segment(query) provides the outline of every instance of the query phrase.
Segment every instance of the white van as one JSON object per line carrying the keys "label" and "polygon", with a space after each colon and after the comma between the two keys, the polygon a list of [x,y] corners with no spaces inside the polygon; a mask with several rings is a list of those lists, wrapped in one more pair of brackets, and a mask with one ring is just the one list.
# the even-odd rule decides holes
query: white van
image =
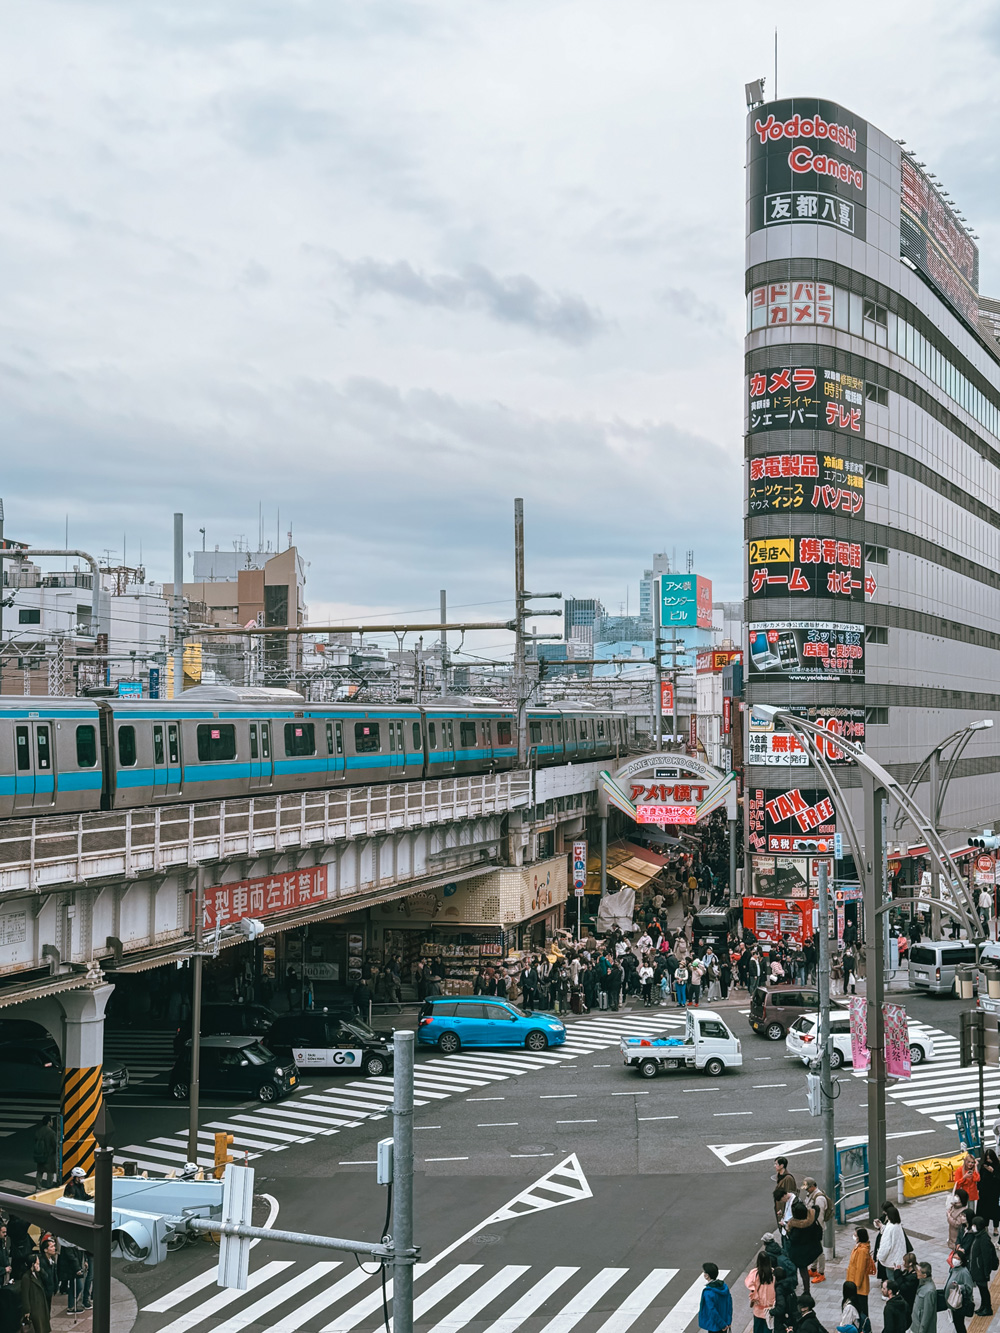
{"label": "white van", "polygon": [[938,940],[912,945],[908,954],[908,971],[910,987],[917,990],[925,990],[935,994],[953,994],[956,968],[961,964],[976,964],[977,952],[974,944],[966,940]]}

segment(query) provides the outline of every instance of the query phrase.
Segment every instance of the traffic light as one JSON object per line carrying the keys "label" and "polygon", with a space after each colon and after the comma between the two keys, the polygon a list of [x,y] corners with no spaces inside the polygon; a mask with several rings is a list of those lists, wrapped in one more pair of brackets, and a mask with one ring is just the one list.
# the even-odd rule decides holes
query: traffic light
{"label": "traffic light", "polygon": [[217,1179],[222,1179],[224,1175],[226,1166],[235,1160],[228,1151],[234,1144],[234,1134],[222,1132],[215,1132],[214,1174]]}
{"label": "traffic light", "polygon": [[985,830],[982,836],[969,839],[969,845],[987,851],[991,851],[995,852],[1000,846],[1000,835],[995,835]]}
{"label": "traffic light", "polygon": [[115,1209],[113,1213],[111,1240],[113,1257],[119,1257],[154,1265],[163,1261],[167,1253],[167,1221],[162,1215],[132,1211],[123,1211]]}
{"label": "traffic light", "polygon": [[960,1066],[980,1065],[985,1059],[985,1027],[986,1013],[981,1010],[965,1010],[960,1013]]}
{"label": "traffic light", "polygon": [[817,1074],[807,1073],[806,1077],[808,1106],[810,1115],[815,1117],[822,1115],[821,1092],[821,1077]]}

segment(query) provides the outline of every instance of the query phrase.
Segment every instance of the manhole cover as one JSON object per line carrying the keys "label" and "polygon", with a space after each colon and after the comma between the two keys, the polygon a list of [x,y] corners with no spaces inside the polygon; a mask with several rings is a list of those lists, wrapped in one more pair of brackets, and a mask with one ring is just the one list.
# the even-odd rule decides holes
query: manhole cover
{"label": "manhole cover", "polygon": [[477,1236],[473,1238],[473,1243],[478,1244],[485,1245],[502,1243],[503,1238],[499,1235],[486,1233]]}
{"label": "manhole cover", "polygon": [[544,1145],[519,1145],[519,1151],[523,1153],[542,1153],[546,1151]]}

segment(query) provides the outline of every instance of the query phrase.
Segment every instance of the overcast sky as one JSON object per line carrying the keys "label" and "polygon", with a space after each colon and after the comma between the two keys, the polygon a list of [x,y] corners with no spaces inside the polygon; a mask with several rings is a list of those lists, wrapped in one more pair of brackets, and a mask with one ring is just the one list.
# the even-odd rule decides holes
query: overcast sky
{"label": "overcast sky", "polygon": [[3,15],[0,162],[0,403],[7,534],[40,546],[61,546],[68,513],[71,545],[145,561],[152,578],[170,578],[171,513],[185,512],[189,547],[257,540],[259,503],[270,541],[292,529],[308,567],[310,619],[435,608],[440,586],[467,618],[510,614],[512,497],[525,496],[528,586],[635,606],[639,574],[654,550],[691,550],[720,597],[740,597],[744,82],[766,72],[772,91],[773,25],[780,26],[779,95],[820,95],[840,102],[916,148],[981,234],[983,291],[1000,295],[1000,20],[996,3],[778,3],[636,0],[9,0]]}

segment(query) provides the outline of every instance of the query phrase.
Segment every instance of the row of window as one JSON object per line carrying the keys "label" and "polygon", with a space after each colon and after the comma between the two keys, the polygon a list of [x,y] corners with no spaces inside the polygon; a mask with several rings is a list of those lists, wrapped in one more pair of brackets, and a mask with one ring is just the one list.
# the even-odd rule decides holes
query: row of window
{"label": "row of window", "polygon": [[[978,422],[995,436],[1000,436],[1000,409],[958,367],[909,322],[876,302],[828,283],[792,280],[771,283],[748,292],[748,331],[769,327],[805,326],[829,326],[851,333],[891,350],[919,369]],[[887,403],[887,391],[883,389],[871,396],[874,402]]]}
{"label": "row of window", "polygon": [[[93,768],[97,766],[98,758],[96,728],[90,724],[77,725],[75,738],[77,765],[81,768]],[[27,724],[18,724],[14,729],[15,767],[18,772],[32,771],[31,727]],[[52,739],[50,725],[45,723],[35,724],[35,771],[50,771],[52,767]]]}
{"label": "row of window", "polygon": [[[565,739],[569,741],[587,741],[593,739],[605,740],[606,731],[604,719],[594,720],[592,735],[586,720],[567,720]],[[564,738],[563,721],[559,719],[529,722],[529,742],[533,745],[541,744],[543,739],[543,725],[546,731],[548,743],[561,743]]]}

